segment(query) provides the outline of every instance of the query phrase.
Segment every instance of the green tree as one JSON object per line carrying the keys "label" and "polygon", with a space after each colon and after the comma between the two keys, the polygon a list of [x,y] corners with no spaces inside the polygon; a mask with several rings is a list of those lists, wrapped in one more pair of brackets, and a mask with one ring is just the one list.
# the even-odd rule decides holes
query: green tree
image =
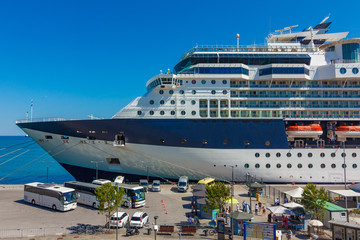
{"label": "green tree", "polygon": [[306,210],[313,214],[313,218],[319,220],[323,222],[325,218],[325,210],[324,212],[326,201],[330,201],[330,200],[325,189],[326,188],[321,187],[319,190],[314,183],[308,183],[306,186],[302,195],[302,199],[301,200]]}
{"label": "green tree", "polygon": [[230,198],[230,187],[226,186],[223,182],[216,182],[216,183],[209,185],[206,186],[206,193],[208,200],[206,200],[206,205],[205,209],[209,211],[213,209],[219,209],[221,213],[224,208],[225,203],[225,199],[226,200]]}
{"label": "green tree", "polygon": [[122,205],[123,201],[123,196],[125,192],[123,188],[119,188],[119,191],[117,191],[117,186],[113,186],[111,183],[108,183],[104,184],[100,187],[95,189],[95,193],[98,199],[99,203],[99,214],[104,214],[106,217],[106,224],[107,224],[109,228],[109,233],[110,231],[110,219],[112,215],[116,210],[117,208],[116,204],[117,202],[120,207]]}

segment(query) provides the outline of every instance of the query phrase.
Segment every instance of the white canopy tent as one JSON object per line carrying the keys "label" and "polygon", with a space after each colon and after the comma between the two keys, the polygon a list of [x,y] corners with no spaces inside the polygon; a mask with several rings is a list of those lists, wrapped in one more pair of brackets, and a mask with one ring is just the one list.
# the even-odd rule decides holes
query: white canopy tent
{"label": "white canopy tent", "polygon": [[290,209],[300,207],[304,208],[303,207],[303,205],[293,202],[289,202],[291,203],[287,203],[283,204],[283,206]]}
{"label": "white canopy tent", "polygon": [[300,187],[297,188],[286,192],[284,192],[284,193],[292,197],[293,198],[302,198],[302,196],[304,189]]}
{"label": "white canopy tent", "polygon": [[268,210],[274,214],[280,214],[280,215],[282,214],[295,215],[295,213],[288,209],[282,206],[270,206],[272,207],[267,207]]}

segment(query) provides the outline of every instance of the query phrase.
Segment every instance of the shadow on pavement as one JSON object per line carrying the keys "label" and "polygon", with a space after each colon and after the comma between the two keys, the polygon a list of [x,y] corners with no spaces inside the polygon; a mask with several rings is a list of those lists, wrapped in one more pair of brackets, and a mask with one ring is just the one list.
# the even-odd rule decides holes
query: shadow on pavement
{"label": "shadow on pavement", "polygon": [[105,233],[109,230],[103,226],[99,225],[83,224],[77,224],[76,226],[72,226],[67,228],[70,232],[70,234],[92,234],[101,233]]}

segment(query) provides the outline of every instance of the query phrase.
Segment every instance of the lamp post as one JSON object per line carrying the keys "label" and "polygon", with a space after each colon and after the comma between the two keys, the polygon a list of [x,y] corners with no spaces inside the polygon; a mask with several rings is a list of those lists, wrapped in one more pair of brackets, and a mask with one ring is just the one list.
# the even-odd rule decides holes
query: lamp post
{"label": "lamp post", "polygon": [[155,240],[156,240],[157,232],[157,228],[156,221],[158,218],[158,216],[154,216],[155,223],[154,228],[154,233],[155,231],[154,237],[155,235]]}
{"label": "lamp post", "polygon": [[119,186],[117,182],[116,184],[117,188],[116,197],[116,240],[118,240],[118,225],[119,221],[118,217],[119,219],[118,210],[118,202]]}
{"label": "lamp post", "polygon": [[98,163],[104,162],[102,161],[91,161],[91,163],[95,163],[96,165],[96,178],[94,179],[98,179]]}
{"label": "lamp post", "polygon": [[346,164],[346,160],[345,145],[345,141],[341,142],[343,143],[343,157],[344,161],[343,165],[344,171],[344,184],[345,190],[347,189],[346,182],[347,182],[346,175],[346,166],[347,168]]}
{"label": "lamp post", "polygon": [[53,163],[53,161],[42,161],[42,163],[46,163],[47,165],[47,172],[46,183],[48,183],[49,168],[49,163]]}

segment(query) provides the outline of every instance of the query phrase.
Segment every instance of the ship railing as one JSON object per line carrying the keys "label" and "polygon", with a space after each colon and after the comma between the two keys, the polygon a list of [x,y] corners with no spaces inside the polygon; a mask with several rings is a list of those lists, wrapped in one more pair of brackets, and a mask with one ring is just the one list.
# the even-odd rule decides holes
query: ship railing
{"label": "ship railing", "polygon": [[346,63],[360,63],[360,59],[332,59],[331,61],[330,59],[330,64]]}
{"label": "ship railing", "polygon": [[45,118],[38,118],[28,119],[24,119],[16,120],[16,123],[23,123],[40,122],[45,122],[58,121],[75,120],[79,120],[77,119],[70,119],[55,117],[47,117]]}
{"label": "ship railing", "polygon": [[299,46],[289,45],[278,45],[274,46],[268,45],[238,45],[240,46],[234,45],[199,45],[194,47],[184,54],[181,59],[182,60],[189,56],[195,52],[311,52],[318,51],[318,47],[307,46],[297,45]]}
{"label": "ship railing", "polygon": [[118,147],[124,147],[125,145],[125,141],[123,140],[116,140],[113,142],[113,146]]}

